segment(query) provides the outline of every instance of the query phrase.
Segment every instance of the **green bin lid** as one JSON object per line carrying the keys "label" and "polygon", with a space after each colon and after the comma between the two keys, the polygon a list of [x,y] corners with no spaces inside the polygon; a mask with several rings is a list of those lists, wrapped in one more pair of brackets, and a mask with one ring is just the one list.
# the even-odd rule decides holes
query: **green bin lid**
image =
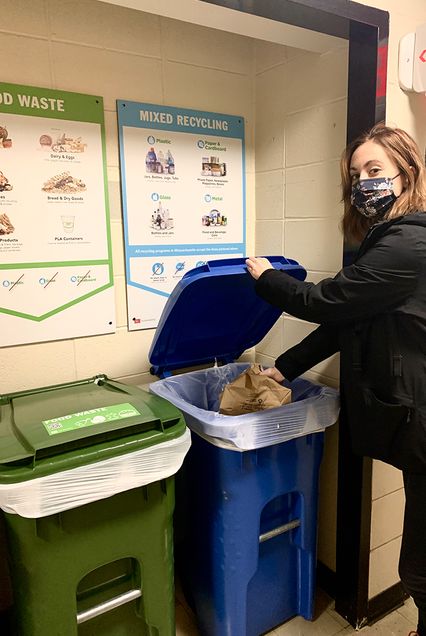
{"label": "green bin lid", "polygon": [[86,380],[36,389],[0,396],[0,483],[15,483],[70,469],[131,452],[179,437],[185,432],[185,423],[179,410],[169,402],[139,388],[112,381],[103,374]]}

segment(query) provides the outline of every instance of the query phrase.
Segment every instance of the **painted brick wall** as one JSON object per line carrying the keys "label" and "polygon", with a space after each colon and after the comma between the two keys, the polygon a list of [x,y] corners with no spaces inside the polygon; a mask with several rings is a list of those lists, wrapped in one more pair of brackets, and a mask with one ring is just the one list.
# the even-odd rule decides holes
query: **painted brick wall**
{"label": "painted brick wall", "polygon": [[152,330],[128,333],[127,326],[117,130],[115,104],[117,98],[194,108],[244,116],[246,125],[247,207],[247,236],[251,250],[254,242],[254,122],[253,41],[249,38],[89,0],[1,0],[0,53],[3,81],[104,96],[107,143],[107,157],[113,248],[114,280],[117,316],[116,334],[5,348],[0,351],[0,393],[68,381],[102,372],[129,382],[149,381],[147,356],[153,335]]}
{"label": "painted brick wall", "polygon": [[[308,271],[307,280],[315,282],[334,274],[341,268],[343,241],[339,226],[341,214],[339,160],[346,138],[347,78],[347,44],[321,55],[257,41],[255,47],[256,81],[256,104],[255,145],[256,171],[256,251],[257,255],[281,254],[299,261]],[[335,568],[336,505],[337,481],[337,427],[332,427],[326,433],[326,448],[321,473],[319,536],[319,557],[331,570]],[[256,348],[257,358],[266,365],[273,365],[275,357],[302,339],[316,327],[312,324],[284,315],[266,338]],[[333,386],[338,386],[338,356],[316,365],[306,376]]]}

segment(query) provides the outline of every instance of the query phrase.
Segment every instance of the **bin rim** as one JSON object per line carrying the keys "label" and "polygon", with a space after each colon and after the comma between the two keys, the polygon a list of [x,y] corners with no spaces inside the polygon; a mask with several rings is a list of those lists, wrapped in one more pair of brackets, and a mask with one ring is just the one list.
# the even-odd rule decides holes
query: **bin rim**
{"label": "bin rim", "polygon": [[180,468],[191,444],[191,433],[186,427],[182,435],[152,446],[134,450],[126,455],[111,457],[97,462],[95,466],[84,465],[57,473],[46,475],[25,481],[6,484],[0,484],[0,507],[6,514],[15,514],[27,518],[39,518],[56,514],[101,500],[131,489],[147,485],[173,476]]}
{"label": "bin rim", "polygon": [[[170,401],[183,412],[187,425],[193,432],[219,440],[225,440],[242,450],[251,450],[268,446],[312,433],[323,431],[337,421],[339,410],[339,392],[335,389],[301,377],[285,384],[293,390],[296,400],[289,404],[261,411],[232,416],[222,414],[217,411],[215,406],[223,386],[247,368],[250,363],[231,363],[222,367],[212,367],[175,375],[162,379],[150,384],[150,391]],[[190,397],[191,394],[199,400],[195,406]]]}

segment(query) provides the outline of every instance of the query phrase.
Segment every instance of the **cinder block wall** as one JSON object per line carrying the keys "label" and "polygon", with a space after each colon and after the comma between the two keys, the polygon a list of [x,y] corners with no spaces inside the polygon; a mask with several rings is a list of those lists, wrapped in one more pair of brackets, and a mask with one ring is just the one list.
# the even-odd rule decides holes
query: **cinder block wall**
{"label": "cinder block wall", "polygon": [[[0,51],[2,81],[99,95],[104,97],[107,143],[107,157],[113,248],[114,284],[116,297],[117,329],[116,334],[12,347],[0,349],[0,393],[80,379],[102,372],[127,382],[149,382],[147,356],[153,335],[153,330],[127,332],[127,324],[121,206],[120,201],[118,145],[115,102],[117,98],[178,106],[244,116],[246,124],[247,235],[250,251],[254,245],[254,122],[253,41],[248,38],[91,0],[3,0],[1,4]],[[25,320],[20,328],[25,329]]]}
{"label": "cinder block wall", "polygon": [[[307,279],[314,282],[333,275],[342,267],[343,239],[339,227],[341,217],[339,159],[346,140],[347,82],[347,43],[322,55],[267,43],[255,42],[256,96],[255,152],[256,162],[256,252],[260,255],[283,254],[300,262],[308,271]],[[319,537],[319,559],[335,571],[336,508],[337,482],[337,426],[326,432],[326,450],[321,473]],[[317,326],[289,316],[283,316],[271,332],[256,348],[257,358],[267,365],[273,365],[275,357],[307,336]],[[316,366],[305,376],[334,386],[338,385],[338,355]]]}

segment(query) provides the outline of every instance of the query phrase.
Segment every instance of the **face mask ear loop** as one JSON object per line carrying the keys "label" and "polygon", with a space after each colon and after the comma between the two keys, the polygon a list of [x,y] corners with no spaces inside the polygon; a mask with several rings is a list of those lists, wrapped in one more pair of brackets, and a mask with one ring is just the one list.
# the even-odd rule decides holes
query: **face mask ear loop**
{"label": "face mask ear loop", "polygon": [[[402,188],[402,189],[401,193],[397,196],[395,195],[397,199],[401,196],[402,192],[404,192],[407,184],[403,181]],[[398,177],[399,176],[403,177],[401,172],[398,172],[396,176],[391,179],[392,181]]]}

